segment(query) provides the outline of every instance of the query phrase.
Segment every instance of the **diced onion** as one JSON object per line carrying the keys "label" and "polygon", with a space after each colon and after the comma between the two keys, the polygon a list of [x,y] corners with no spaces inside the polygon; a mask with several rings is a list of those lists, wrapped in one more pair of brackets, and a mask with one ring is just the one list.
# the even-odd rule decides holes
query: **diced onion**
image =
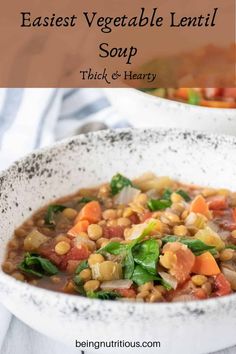
{"label": "diced onion", "polygon": [[164,281],[169,284],[172,288],[173,289],[175,290],[177,287],[178,283],[175,277],[166,272],[161,272],[163,271],[159,272],[159,274]]}
{"label": "diced onion", "polygon": [[231,232],[226,230],[220,230],[222,231],[218,231],[218,235],[220,236],[223,241],[225,241],[231,236]]}
{"label": "diced onion", "polygon": [[214,232],[219,233],[219,231],[220,229],[218,225],[212,221],[208,221],[207,226],[211,228]]}
{"label": "diced onion", "polygon": [[146,194],[148,197],[148,198],[153,199],[157,199],[158,197],[157,191],[155,189],[151,189],[147,191]]}
{"label": "diced onion", "polygon": [[128,238],[130,239],[128,240],[133,240],[139,237],[147,226],[147,224],[145,223],[141,223],[143,224],[138,224],[133,226],[130,234]]}
{"label": "diced onion", "polygon": [[189,226],[194,224],[197,218],[197,215],[193,212],[191,212],[187,217],[185,220],[185,225]]}
{"label": "diced onion", "polygon": [[122,280],[105,281],[101,283],[100,287],[104,290],[121,289],[129,289],[133,283],[133,281],[131,280],[124,280],[120,279]]}
{"label": "diced onion", "polygon": [[124,204],[126,205],[130,203],[140,194],[140,190],[137,189],[130,186],[126,186],[128,187],[124,187],[118,194],[115,199],[115,203],[119,205],[120,204]]}

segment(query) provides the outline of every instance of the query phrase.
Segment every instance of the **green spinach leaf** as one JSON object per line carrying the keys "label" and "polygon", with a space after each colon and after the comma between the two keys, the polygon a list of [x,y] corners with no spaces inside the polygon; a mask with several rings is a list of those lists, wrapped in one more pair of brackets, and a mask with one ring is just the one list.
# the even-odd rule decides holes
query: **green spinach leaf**
{"label": "green spinach leaf", "polygon": [[136,265],[131,279],[139,286],[144,284],[147,282],[153,281],[156,280],[160,280],[160,278],[159,277],[152,274],[151,274],[140,265]]}
{"label": "green spinach leaf", "polygon": [[86,260],[82,260],[84,261],[81,261],[79,265],[77,267],[75,271],[75,274],[78,274],[83,270],[89,267],[88,265],[88,261]]}
{"label": "green spinach leaf", "polygon": [[191,201],[191,199],[187,192],[181,189],[178,189],[178,190],[174,192],[178,194],[187,202]]}
{"label": "green spinach leaf", "polygon": [[47,212],[46,212],[44,220],[46,225],[51,226],[55,225],[55,221],[54,218],[55,214],[56,214],[63,211],[66,207],[67,206],[59,205],[52,205],[48,206]]}
{"label": "green spinach leaf", "polygon": [[83,204],[81,203],[85,204],[88,203],[92,201],[98,201],[98,198],[94,197],[83,197],[76,203]]}
{"label": "green spinach leaf", "polygon": [[228,246],[227,244],[225,248],[227,249],[231,249],[236,250],[236,245],[230,244]]}
{"label": "green spinach leaf", "polygon": [[163,238],[162,239],[163,244],[170,242],[179,242],[186,245],[195,255],[199,255],[204,252],[207,251],[209,251],[214,254],[216,251],[215,247],[214,246],[210,246],[206,244],[200,240],[192,238],[183,237],[179,237],[172,235],[174,236],[167,236]]}
{"label": "green spinach leaf", "polygon": [[139,264],[151,274],[155,276],[157,272],[156,270],[156,266],[159,255],[159,245],[156,239],[150,239],[139,243],[135,246],[134,247],[132,252],[133,254],[134,261],[138,264]]}
{"label": "green spinach leaf", "polygon": [[111,181],[110,184],[111,191],[112,195],[115,195],[119,193],[124,187],[129,186],[133,186],[132,182],[129,179],[118,173],[114,176],[113,176]]}
{"label": "green spinach leaf", "polygon": [[124,259],[122,264],[123,268],[123,274],[125,279],[131,279],[132,275],[134,271],[134,265],[135,267],[133,255],[132,253],[132,249],[131,248],[127,248],[126,253],[126,255]]}
{"label": "green spinach leaf", "polygon": [[171,206],[172,202],[170,200],[164,199],[149,199],[147,203],[148,208],[152,211],[156,211],[163,210]]}
{"label": "green spinach leaf", "polygon": [[200,99],[200,97],[199,93],[194,90],[190,89],[188,91],[188,103],[194,105],[199,105],[201,97]]}
{"label": "green spinach leaf", "polygon": [[41,277],[46,276],[50,276],[54,275],[58,273],[58,270],[56,266],[47,259],[40,256],[36,254],[30,253],[26,253],[23,261],[19,264],[18,268],[23,272],[29,274],[33,276]]}
{"label": "green spinach leaf", "polygon": [[96,292],[87,292],[87,297],[95,299],[108,300],[115,300],[117,298],[121,297],[121,296],[118,292],[114,291],[98,291]]}
{"label": "green spinach leaf", "polygon": [[115,255],[119,255],[120,254],[127,249],[127,245],[122,244],[118,242],[109,242],[107,245],[101,248],[96,252],[101,254],[108,253]]}
{"label": "green spinach leaf", "polygon": [[165,189],[162,195],[162,198],[160,199],[170,200],[171,194],[174,192],[170,189]]}

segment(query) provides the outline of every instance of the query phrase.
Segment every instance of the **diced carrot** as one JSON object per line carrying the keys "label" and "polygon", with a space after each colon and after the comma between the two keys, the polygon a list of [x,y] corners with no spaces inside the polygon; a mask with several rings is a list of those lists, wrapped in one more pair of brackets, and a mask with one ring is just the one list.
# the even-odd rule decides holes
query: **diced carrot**
{"label": "diced carrot", "polygon": [[101,220],[102,212],[101,207],[98,201],[92,201],[88,203],[81,209],[81,210],[77,218],[76,217],[76,221],[86,220],[90,223],[96,223],[100,221]]}
{"label": "diced carrot", "polygon": [[220,270],[215,259],[211,253],[210,252],[206,252],[198,256],[196,256],[195,261],[195,263],[192,269],[192,272],[197,274],[206,275],[210,276],[219,274],[220,272]]}
{"label": "diced carrot", "polygon": [[90,223],[86,220],[80,220],[82,221],[78,221],[68,232],[67,231],[68,235],[75,237],[79,235],[78,234],[82,232],[86,232],[88,228],[89,224]]}
{"label": "diced carrot", "polygon": [[180,98],[184,100],[187,100],[189,96],[189,88],[178,88],[175,93],[176,97]]}
{"label": "diced carrot", "polygon": [[232,212],[233,214],[233,219],[236,224],[236,208],[233,208]]}
{"label": "diced carrot", "polygon": [[199,213],[207,217],[208,218],[210,218],[211,214],[209,210],[208,205],[205,199],[202,195],[199,195],[195,197],[195,198],[192,202],[190,206],[190,211],[195,213]]}

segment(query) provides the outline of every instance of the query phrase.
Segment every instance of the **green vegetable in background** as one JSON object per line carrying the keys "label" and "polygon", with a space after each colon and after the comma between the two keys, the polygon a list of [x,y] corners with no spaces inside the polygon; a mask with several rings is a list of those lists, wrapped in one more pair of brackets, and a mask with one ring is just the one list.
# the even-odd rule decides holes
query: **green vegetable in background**
{"label": "green vegetable in background", "polygon": [[59,205],[50,205],[48,208],[44,218],[45,222],[46,225],[51,226],[55,225],[55,221],[54,218],[55,214],[56,214],[63,211],[66,207],[67,206]]}
{"label": "green vegetable in background", "polygon": [[226,245],[225,249],[226,248],[227,249],[231,249],[236,250],[236,245],[230,244],[231,245]]}
{"label": "green vegetable in background", "polygon": [[26,253],[23,261],[19,264],[18,269],[25,273],[26,273],[33,276],[41,277],[46,276],[50,276],[54,275],[58,273],[58,270],[56,266],[47,259],[43,258],[39,255],[30,253]]}
{"label": "green vegetable in background", "polygon": [[170,200],[162,199],[150,199],[147,203],[148,208],[152,211],[156,211],[163,210],[171,206],[172,202]]}
{"label": "green vegetable in background", "polygon": [[78,274],[83,270],[89,267],[88,262],[87,260],[84,260],[80,262],[75,271],[75,274]]}
{"label": "green vegetable in background", "polygon": [[108,300],[115,300],[117,298],[121,297],[121,296],[118,292],[114,291],[98,291],[96,292],[87,292],[87,297],[95,299]]}
{"label": "green vegetable in background", "polygon": [[174,192],[178,194],[187,202],[189,202],[191,199],[187,192],[181,189],[175,190],[177,191],[173,191],[170,189],[165,189],[162,196],[162,199],[170,200],[171,196],[172,193]]}
{"label": "green vegetable in background", "polygon": [[174,192],[178,194],[187,202],[191,201],[191,199],[187,192],[181,189],[177,190]]}
{"label": "green vegetable in background", "polygon": [[214,246],[210,246],[206,244],[200,240],[192,238],[183,237],[171,236],[167,236],[163,238],[162,239],[163,244],[170,242],[179,242],[187,246],[195,255],[199,255],[204,252],[207,251],[209,251],[214,254],[216,251],[215,247]]}
{"label": "green vegetable in background", "polygon": [[110,184],[111,191],[112,195],[116,195],[117,194],[125,187],[129,186],[133,186],[132,182],[129,179],[118,173],[114,176],[113,176],[111,181]]}
{"label": "green vegetable in background", "polygon": [[127,247],[127,245],[122,244],[119,242],[109,242],[107,245],[102,248],[101,248],[96,252],[102,254],[109,253],[114,255],[118,255],[122,253],[122,251],[126,251]]}
{"label": "green vegetable in background", "polygon": [[200,103],[201,98],[198,92],[194,91],[196,90],[189,89],[188,94],[188,103],[194,105],[199,105]]}
{"label": "green vegetable in background", "polygon": [[88,203],[92,201],[96,201],[99,199],[95,197],[82,197],[79,201],[78,199],[78,203],[81,204],[83,203],[84,204]]}
{"label": "green vegetable in background", "polygon": [[174,192],[170,189],[165,189],[162,195],[162,198],[160,199],[170,200],[171,194]]}

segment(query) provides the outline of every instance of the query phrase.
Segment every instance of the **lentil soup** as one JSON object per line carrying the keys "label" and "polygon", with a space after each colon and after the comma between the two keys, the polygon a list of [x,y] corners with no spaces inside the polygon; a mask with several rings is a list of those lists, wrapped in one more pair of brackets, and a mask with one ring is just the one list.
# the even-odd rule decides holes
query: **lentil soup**
{"label": "lentil soup", "polygon": [[151,173],[147,173],[133,181],[120,174],[115,175],[110,182],[97,188],[80,190],[77,194],[56,201],[40,210],[15,231],[13,238],[9,242],[5,261],[2,266],[3,270],[17,279],[42,288],[99,299],[145,301],[143,302],[167,302],[197,300],[227,295],[236,291],[236,194],[228,190],[208,188],[184,184],[166,177],[158,177]]}

